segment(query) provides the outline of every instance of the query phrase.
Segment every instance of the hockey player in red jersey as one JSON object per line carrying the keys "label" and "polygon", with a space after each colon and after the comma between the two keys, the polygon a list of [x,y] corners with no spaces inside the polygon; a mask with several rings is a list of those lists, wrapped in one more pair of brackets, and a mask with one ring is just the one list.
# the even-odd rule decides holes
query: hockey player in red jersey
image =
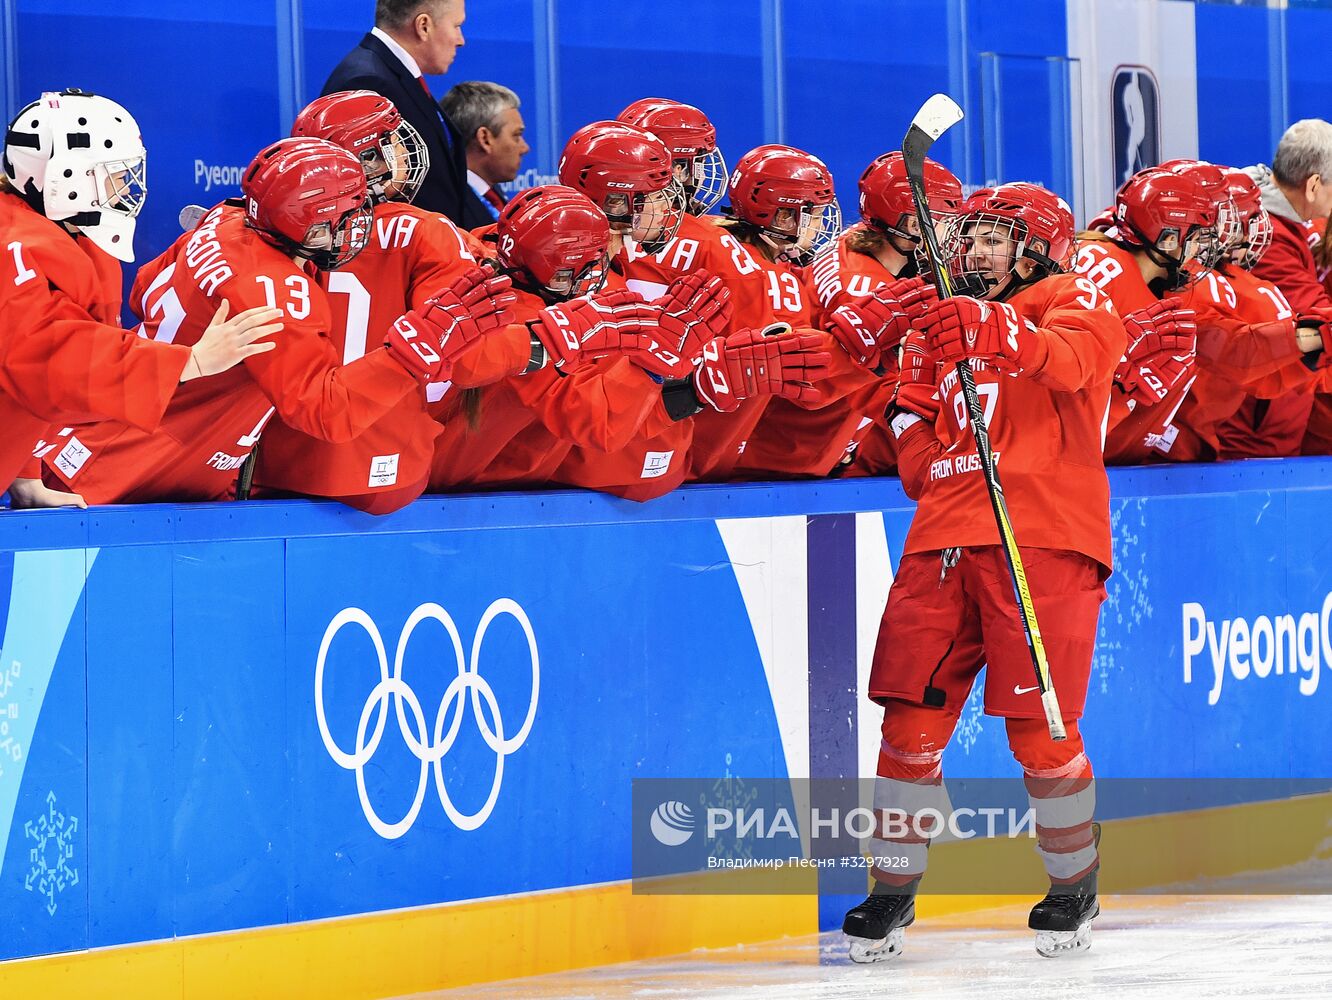
{"label": "hockey player in red jersey", "polygon": [[623,270],[628,286],[652,302],[676,279],[700,269],[727,278],[723,264],[730,254],[718,251],[724,234],[708,215],[725,196],[728,176],[716,139],[715,128],[703,112],[694,106],[659,98],[648,98],[630,104],[618,117],[619,121],[652,132],[670,149],[674,177],[684,191],[687,209],[672,239],[664,245],[645,247],[631,240],[621,252],[617,265]]}
{"label": "hockey player in red jersey", "polygon": [[135,220],[143,204],[145,151],[134,118],[116,102],[73,90],[46,94],[23,109],[7,128],[4,152],[4,176],[0,183],[0,227],[7,245],[0,263],[0,423],[5,427],[0,450],[0,492],[12,483],[11,499],[16,506],[83,505],[80,496],[44,486],[32,451],[47,449],[59,426],[110,419],[150,431],[156,426],[181,383],[222,372],[246,357],[272,350],[272,343],[252,343],[281,329],[276,311],[265,308],[227,318],[230,307],[222,304],[201,323],[199,340],[192,346],[148,341],[120,328],[121,261],[132,261]]}
{"label": "hockey player in red jersey", "polygon": [[[724,270],[717,276],[731,306],[725,315],[716,315],[706,350],[699,354],[681,349],[683,361],[695,365],[685,378],[663,386],[661,403],[624,448],[610,453],[581,446],[572,450],[554,477],[559,483],[597,489],[640,501],[662,495],[680,484],[693,453],[694,434],[702,419],[686,419],[701,411],[730,414],[741,407],[758,405],[774,394],[812,392],[805,383],[827,364],[827,353],[816,352],[817,358],[806,356],[813,343],[809,337],[785,336],[764,344],[760,332],[737,325],[733,314],[738,292]],[[652,134],[625,124],[599,123],[577,132],[567,145],[561,164],[561,177],[582,189],[601,205],[610,205],[617,188],[649,193],[660,183],[660,157],[664,151],[668,168],[674,171],[671,152]],[[657,246],[669,248],[682,220],[673,218],[669,232],[646,231],[638,221],[625,235],[628,243],[650,251]],[[695,267],[687,277],[675,280],[655,305],[662,305],[681,281],[695,281],[709,270]]]}
{"label": "hockey player in red jersey", "polygon": [[[734,309],[732,329],[814,331],[813,297],[804,272],[809,263],[834,240],[842,225],[831,174],[818,157],[786,145],[763,145],[738,160],[729,183],[729,217],[717,224],[724,232],[702,264],[728,284]],[[771,401],[767,396],[743,401],[729,409],[707,408],[696,418],[690,456],[690,477],[698,481],[715,482],[733,479],[749,439]],[[826,334],[816,334],[829,361],[823,377],[845,377],[854,367]],[[814,403],[823,398],[823,388],[787,397],[792,401]]]}
{"label": "hockey player in red jersey", "polygon": [[[571,370],[536,359],[532,370],[462,396],[457,417],[446,424],[434,465],[439,487],[457,489],[546,484],[550,479],[614,491],[637,480],[650,457],[636,452],[637,443],[661,437],[657,429],[688,417],[670,399],[693,399],[689,356],[715,340],[711,335],[727,321],[726,294],[720,283],[695,275],[679,281],[652,307],[624,288],[599,292],[607,271],[610,236],[606,218],[585,195],[561,185],[529,190],[512,200],[501,214],[496,234],[500,264],[513,276],[519,295],[517,318],[534,328],[569,330],[574,336],[570,355],[584,362]],[[601,477],[599,482],[571,482],[570,468]],[[587,454],[575,467],[569,458],[574,451]],[[742,358],[734,349],[723,356]],[[663,475],[671,463],[662,460]]]}
{"label": "hockey player in red jersey", "polygon": [[[1282,395],[1286,389],[1295,388],[1293,430],[1285,434],[1292,451],[1302,431],[1308,404],[1298,391],[1311,378],[1300,340],[1322,345],[1316,330],[1298,327],[1278,298],[1264,295],[1246,274],[1226,273],[1225,254],[1247,237],[1232,192],[1238,192],[1249,208],[1260,207],[1255,185],[1231,187],[1223,167],[1199,161],[1179,160],[1168,163],[1171,172],[1196,181],[1216,210],[1216,236],[1195,266],[1188,268],[1192,281],[1183,293],[1183,304],[1195,312],[1197,321],[1196,370],[1189,386],[1172,409],[1171,421],[1158,433],[1158,449],[1175,461],[1212,460],[1220,454],[1219,425],[1241,408],[1247,390],[1266,397]],[[1241,307],[1236,282],[1245,287],[1245,306]]]}
{"label": "hockey player in red jersey", "polygon": [[[862,437],[878,432],[881,444],[891,445],[891,435],[881,419],[896,377],[896,351],[908,327],[937,296],[932,283],[918,274],[917,256],[920,238],[901,153],[892,151],[875,159],[862,174],[859,183],[861,221],[841,234],[810,266],[809,278],[817,294],[814,325],[830,332],[859,369],[849,369],[838,386],[820,386],[824,399],[816,408],[784,403],[772,403],[747,443],[739,467],[744,476],[755,478],[823,477],[842,469],[857,456]],[[937,227],[946,225],[963,199],[960,182],[942,164],[925,160],[925,186]],[[891,469],[879,468],[875,474],[887,474]]]}
{"label": "hockey player in red jersey", "polygon": [[[1101,460],[1101,433],[1116,365],[1126,346],[1125,331],[1104,293],[1087,277],[1067,273],[1073,244],[1073,217],[1061,198],[1031,184],[1011,184],[976,193],[963,204],[944,251],[958,296],[935,304],[906,344],[894,419],[903,486],[919,502],[883,617],[869,683],[869,696],[884,707],[875,806],[908,814],[940,789],[942,755],[981,666],[986,664],[985,711],[1004,718],[1011,749],[1022,768],[1036,819],[1038,850],[1051,880],[1051,892],[1031,913],[1043,955],[1085,946],[1096,912],[1097,851],[1092,828],[1092,771],[1079,732],[1101,603],[1112,558],[1108,482]],[[1007,567],[956,374],[958,361],[972,367],[1047,650],[1067,729],[1067,741],[1050,742]],[[898,869],[874,869],[874,890],[843,922],[856,961],[879,961],[901,952],[903,928],[914,919],[914,894],[925,869],[928,840],[910,825],[905,838],[881,827],[869,853],[906,860]]]}
{"label": "hockey player in red jersey", "polygon": [[1085,233],[1074,266],[1112,300],[1129,333],[1128,348],[1117,369],[1108,422],[1104,460],[1109,463],[1139,463],[1170,453],[1176,434],[1166,430],[1191,385],[1195,367],[1196,316],[1185,306],[1180,294],[1192,277],[1188,267],[1209,253],[1215,237],[1216,207],[1198,182],[1189,176],[1154,168],[1132,176],[1116,194],[1115,226],[1106,233]]}
{"label": "hockey player in red jersey", "polygon": [[183,240],[138,275],[133,298],[145,321],[144,335],[161,340],[190,344],[222,298],[241,305],[271,304],[283,308],[287,323],[274,351],[247,359],[243,367],[176,394],[158,430],[151,434],[111,422],[97,425],[45,458],[46,472],[67,486],[83,490],[90,502],[223,499],[230,494],[238,471],[274,413],[311,436],[349,442],[426,382],[441,378],[455,354],[486,330],[503,322],[508,282],[477,268],[378,334],[384,346],[343,367],[328,337],[331,319],[326,293],[312,280],[311,268],[330,271],[349,263],[365,246],[372,229],[364,170],[354,155],[321,139],[285,139],[263,150],[246,169],[242,181],[243,205],[220,204]]}
{"label": "hockey player in red jersey", "polygon": [[1257,183],[1244,171],[1229,167],[1225,172],[1231,198],[1237,208],[1240,232],[1207,289],[1213,297],[1249,324],[1282,324],[1288,332],[1284,343],[1295,347],[1282,367],[1257,385],[1249,383],[1250,393],[1236,411],[1220,423],[1216,430],[1221,459],[1298,456],[1309,421],[1313,389],[1326,374],[1332,346],[1332,312],[1324,316],[1319,309],[1308,309],[1299,316],[1279,286],[1252,273],[1271,244],[1274,228]]}
{"label": "hockey player in red jersey", "polygon": [[682,187],[686,200],[686,212],[693,217],[705,216],[717,206],[725,195],[728,175],[726,164],[717,143],[715,127],[703,112],[694,106],[663,98],[644,98],[629,105],[617,116],[617,120],[652,132],[665,143],[671,153],[674,178]]}
{"label": "hockey player in red jersey", "polygon": [[[386,330],[403,311],[423,309],[428,298],[478,265],[472,249],[481,246],[445,217],[417,208],[411,203],[430,164],[423,140],[387,98],[365,91],[348,91],[320,97],[301,112],[293,125],[293,136],[328,140],[357,156],[365,171],[374,217],[365,250],[336,270],[319,272],[315,278],[326,293],[333,318],[328,337],[344,365],[365,355],[369,331]],[[449,381],[437,380],[402,397],[391,410],[350,441],[334,442],[303,432],[276,415],[264,431],[254,479],[259,495],[266,490],[331,497],[377,515],[395,510],[417,498],[427,486],[440,425],[427,409],[427,399],[437,401],[450,387]],[[526,367],[532,349],[527,331],[500,326],[456,358],[453,378],[489,364],[494,379]]]}

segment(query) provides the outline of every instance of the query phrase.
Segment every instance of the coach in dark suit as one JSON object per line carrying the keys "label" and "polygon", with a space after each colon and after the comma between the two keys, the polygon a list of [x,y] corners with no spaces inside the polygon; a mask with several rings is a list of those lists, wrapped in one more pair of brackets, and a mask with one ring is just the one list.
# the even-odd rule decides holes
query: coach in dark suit
{"label": "coach in dark suit", "polygon": [[375,26],[330,74],[321,93],[326,94],[348,90],[366,89],[389,98],[422,136],[428,148],[430,169],[413,203],[427,210],[441,213],[460,225],[464,225],[464,194],[471,194],[467,183],[465,143],[441,111],[422,76],[446,73],[464,39],[461,28],[465,17],[465,0],[377,0]]}
{"label": "coach in dark suit", "polygon": [[514,182],[521,168],[522,158],[531,151],[525,137],[525,125],[520,110],[521,101],[515,91],[496,83],[485,81],[466,81],[454,85],[440,101],[441,108],[463,138],[466,154],[468,190],[464,196],[464,228],[472,230],[495,222],[507,199],[499,185]]}

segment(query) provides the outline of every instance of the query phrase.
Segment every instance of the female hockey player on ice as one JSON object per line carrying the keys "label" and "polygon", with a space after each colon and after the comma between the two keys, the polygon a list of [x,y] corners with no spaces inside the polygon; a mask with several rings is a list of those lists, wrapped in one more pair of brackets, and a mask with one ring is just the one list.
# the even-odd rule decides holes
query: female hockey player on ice
{"label": "female hockey player on ice", "polygon": [[[962,205],[944,250],[958,296],[935,303],[907,340],[891,426],[897,435],[902,485],[919,502],[882,620],[867,693],[884,708],[875,805],[914,818],[916,808],[940,789],[942,755],[982,664],[987,664],[984,710],[1005,720],[1010,747],[1023,772],[1035,814],[1040,853],[1052,883],[1049,894],[1030,913],[1039,951],[1046,956],[1087,946],[1096,904],[1098,857],[1092,829],[1092,771],[1079,732],[1100,608],[1111,561],[1108,482],[1101,460],[1101,430],[1116,365],[1125,348],[1125,331],[1104,294],[1088,278],[1068,273],[1073,243],[1073,217],[1062,199],[1032,184],[1010,184],[976,193]],[[972,367],[1046,646],[1069,738],[1051,742],[955,367],[963,360]],[[875,868],[873,893],[844,918],[855,961],[879,961],[899,953],[926,863],[928,840],[913,822],[902,839],[894,829],[878,829],[871,854],[904,859],[900,868]]]}
{"label": "female hockey player on ice", "polygon": [[273,350],[273,344],[253,342],[281,329],[276,310],[264,307],[227,318],[229,304],[220,303],[201,320],[197,342],[188,346],[139,338],[120,328],[121,261],[132,262],[134,226],[145,199],[145,151],[135,119],[119,104],[100,96],[71,90],[47,94],[25,107],[9,125],[4,142],[4,175],[0,182],[0,227],[6,246],[0,260],[0,424],[5,428],[0,449],[0,492],[13,481],[12,498],[17,507],[83,502],[79,496],[44,487],[32,452],[49,451],[62,425],[113,419],[146,431],[154,430],[181,383],[223,372],[247,357]]}
{"label": "female hockey player on ice", "polygon": [[219,204],[170,250],[139,272],[133,302],[145,320],[145,336],[182,343],[194,342],[218,302],[279,305],[286,313],[285,330],[274,351],[250,358],[233,372],[176,394],[158,431],[151,434],[114,423],[95,424],[83,441],[72,436],[66,448],[47,458],[45,472],[70,487],[87,491],[90,502],[139,502],[225,499],[231,494],[238,471],[274,413],[309,435],[339,442],[355,438],[424,384],[438,379],[457,353],[486,330],[504,321],[509,282],[479,268],[464,275],[378,333],[383,346],[344,366],[328,337],[332,317],[326,292],[313,280],[312,270],[335,270],[352,261],[366,246],[372,227],[365,172],[355,156],[325,140],[284,139],[260,152],[242,176],[243,202]]}

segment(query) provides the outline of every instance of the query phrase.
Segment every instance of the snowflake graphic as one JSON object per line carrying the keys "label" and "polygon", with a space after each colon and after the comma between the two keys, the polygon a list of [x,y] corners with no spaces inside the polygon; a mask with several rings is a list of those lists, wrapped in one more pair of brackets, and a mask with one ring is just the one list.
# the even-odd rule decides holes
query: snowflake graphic
{"label": "snowflake graphic", "polygon": [[970,694],[961,711],[955,730],[955,741],[968,756],[972,748],[977,743],[984,728],[984,679],[978,676]]}
{"label": "snowflake graphic", "polygon": [[1147,499],[1118,501],[1112,505],[1111,518],[1113,545],[1114,572],[1107,584],[1107,597],[1101,611],[1093,670],[1102,694],[1108,693],[1112,677],[1123,671],[1124,665],[1116,656],[1126,648],[1126,639],[1153,617],[1148,566],[1148,548],[1141,537],[1147,526]]}
{"label": "snowflake graphic", "polygon": [[19,661],[15,660],[0,673],[0,778],[4,778],[6,762],[18,763],[23,758],[23,748],[11,734],[11,729],[19,717],[19,703],[9,698],[10,693],[20,677],[22,668]]}
{"label": "snowflake graphic", "polygon": [[[759,790],[731,773],[732,755],[728,752],[725,759],[726,770],[723,776],[714,782],[710,794],[700,794],[701,815],[706,815],[708,807],[724,809],[736,814],[750,806],[757,800]],[[742,840],[733,833],[730,837],[714,836],[712,857],[753,857],[753,844],[747,840]]]}
{"label": "snowflake graphic", "polygon": [[49,791],[46,799],[48,807],[47,812],[24,824],[25,836],[36,844],[29,849],[30,868],[24,882],[25,890],[46,896],[46,911],[53,917],[57,908],[56,896],[80,883],[79,868],[70,866],[74,856],[74,840],[80,822],[76,816],[68,816],[57,810],[55,791]]}

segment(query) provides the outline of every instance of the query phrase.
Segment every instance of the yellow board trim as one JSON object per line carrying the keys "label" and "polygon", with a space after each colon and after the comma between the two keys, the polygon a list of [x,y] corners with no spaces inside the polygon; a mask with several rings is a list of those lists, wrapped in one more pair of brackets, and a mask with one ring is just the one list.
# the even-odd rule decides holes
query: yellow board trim
{"label": "yellow board trim", "polygon": [[[818,930],[816,895],[675,895],[635,893],[624,883],[255,929],[0,963],[0,984],[6,996],[123,1000],[246,998],[367,998],[399,996],[466,985],[812,934]],[[1107,822],[1102,847],[1106,891],[1121,891],[1187,878],[1225,877],[1253,868],[1256,856],[1275,869],[1326,855],[1326,833],[1332,795],[1313,796]],[[958,885],[958,868],[975,870],[978,885],[997,863],[1031,870],[1032,895],[1025,897],[985,895],[921,895],[916,909],[923,920],[1034,900],[1044,889],[1044,876],[1029,840],[993,840],[937,844],[930,860]]]}

